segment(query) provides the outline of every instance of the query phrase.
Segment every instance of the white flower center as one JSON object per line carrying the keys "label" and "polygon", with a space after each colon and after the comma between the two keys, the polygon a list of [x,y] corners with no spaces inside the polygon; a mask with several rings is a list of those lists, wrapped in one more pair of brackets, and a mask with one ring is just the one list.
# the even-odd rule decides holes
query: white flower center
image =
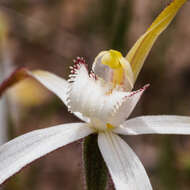
{"label": "white flower center", "polygon": [[109,122],[119,106],[123,97],[126,96],[126,92],[117,91],[116,89],[112,89],[109,83],[106,82],[93,76],[89,75],[85,63],[83,59],[78,59],[78,62],[73,70],[69,80],[70,84],[70,88],[68,89],[68,93],[67,104],[70,111],[75,112],[80,112],[84,116],[89,118],[89,125],[94,128],[98,130],[105,130],[113,128],[113,124]]}

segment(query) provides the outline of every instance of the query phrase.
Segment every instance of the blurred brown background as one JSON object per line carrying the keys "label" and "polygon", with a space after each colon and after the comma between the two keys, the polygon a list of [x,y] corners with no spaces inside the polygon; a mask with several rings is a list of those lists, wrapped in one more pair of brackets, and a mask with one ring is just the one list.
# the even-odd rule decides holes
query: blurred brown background
{"label": "blurred brown background", "polygon": [[[68,79],[69,67],[76,56],[84,56],[90,68],[96,55],[102,50],[111,49],[120,50],[124,56],[138,38],[147,28],[153,20],[169,2],[168,0],[90,0],[0,0],[0,13],[4,15],[4,21],[8,27],[8,36],[4,44],[1,48],[0,78],[6,77],[15,68],[25,66],[31,69],[44,69]],[[154,114],[165,114],[190,115],[190,13],[190,2],[187,2],[170,26],[159,39],[154,46],[136,83],[136,89],[147,83],[151,84],[131,116]],[[143,163],[151,180],[154,190],[188,190],[190,185],[190,136],[146,135],[134,137],[125,137],[126,141],[130,144]],[[21,86],[16,90],[12,89],[8,92],[6,102],[2,110],[7,109],[7,116],[3,117],[6,123],[6,129],[0,129],[8,131],[3,138],[10,139],[26,132],[36,129],[64,123],[78,121],[75,117],[68,113],[66,108],[59,99],[36,83],[25,88]],[[3,190],[83,190],[82,164],[81,157],[81,140],[58,150],[36,161],[3,185]]]}

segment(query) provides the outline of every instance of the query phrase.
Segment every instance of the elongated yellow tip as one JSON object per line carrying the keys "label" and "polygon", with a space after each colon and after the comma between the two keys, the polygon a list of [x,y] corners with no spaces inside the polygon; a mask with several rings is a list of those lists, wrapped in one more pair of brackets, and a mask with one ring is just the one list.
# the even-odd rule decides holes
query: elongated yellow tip
{"label": "elongated yellow tip", "polygon": [[152,24],[145,33],[141,36],[140,37],[131,49],[127,55],[126,58],[129,62],[131,65],[134,76],[134,80],[136,80],[139,73],[142,68],[143,64],[156,40],[160,35],[168,26],[174,18],[177,13],[179,10],[187,0],[173,0],[156,18]]}

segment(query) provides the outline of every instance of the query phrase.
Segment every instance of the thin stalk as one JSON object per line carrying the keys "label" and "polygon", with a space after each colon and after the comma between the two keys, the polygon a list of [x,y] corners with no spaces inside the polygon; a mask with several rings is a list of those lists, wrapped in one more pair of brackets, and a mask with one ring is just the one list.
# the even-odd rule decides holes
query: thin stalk
{"label": "thin stalk", "polygon": [[108,175],[107,167],[106,166],[99,149],[98,147],[97,140],[97,135],[95,134],[89,136],[84,139],[83,148],[83,159],[85,174],[85,180],[86,190],[105,190],[107,185]]}

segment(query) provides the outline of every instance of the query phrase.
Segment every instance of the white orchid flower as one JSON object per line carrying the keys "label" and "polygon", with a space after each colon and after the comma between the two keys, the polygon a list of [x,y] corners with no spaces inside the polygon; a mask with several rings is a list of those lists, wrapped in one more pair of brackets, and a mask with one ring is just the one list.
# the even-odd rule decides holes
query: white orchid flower
{"label": "white orchid flower", "polygon": [[[144,35],[142,35],[125,58],[118,52],[114,50],[104,51],[97,56],[93,65],[93,71],[89,74],[85,61],[81,58],[77,58],[74,65],[71,69],[70,79],[67,81],[55,75],[45,71],[38,71],[27,73],[37,80],[55,94],[63,101],[70,111],[83,121],[79,123],[64,124],[44,129],[36,130],[16,138],[1,146],[0,147],[0,183],[2,183],[30,163],[52,151],[94,133],[98,134],[98,146],[110,173],[117,190],[151,190],[152,188],[149,179],[143,166],[134,152],[119,135],[164,134],[181,134],[185,135],[190,134],[190,117],[180,116],[142,116],[127,120],[148,85],[136,91],[132,91],[137,76],[154,42],[164,29],[168,26],[180,7],[184,4],[186,0],[174,0],[157,18]],[[2,88],[3,89],[11,85],[7,81]],[[16,80],[13,76],[13,82]]]}
{"label": "white orchid flower", "polygon": [[2,183],[7,179],[16,173],[28,164],[52,151],[70,143],[94,133],[98,133],[98,145],[102,155],[108,168],[114,183],[117,190],[131,189],[136,190],[143,189],[145,190],[152,189],[149,179],[142,164],[134,152],[118,134],[128,135],[149,134],[190,134],[190,117],[170,116],[144,116],[126,120],[139,100],[147,85],[141,89],[136,91],[128,92],[123,91],[122,88],[117,85],[106,82],[93,73],[89,74],[84,59],[78,58],[75,63],[70,76],[69,82],[55,75],[45,71],[37,71],[30,74],[36,79],[53,92],[58,95],[68,108],[72,112],[84,122],[78,123],[64,124],[44,129],[36,130],[16,138],[1,146],[0,149],[0,183]]}

